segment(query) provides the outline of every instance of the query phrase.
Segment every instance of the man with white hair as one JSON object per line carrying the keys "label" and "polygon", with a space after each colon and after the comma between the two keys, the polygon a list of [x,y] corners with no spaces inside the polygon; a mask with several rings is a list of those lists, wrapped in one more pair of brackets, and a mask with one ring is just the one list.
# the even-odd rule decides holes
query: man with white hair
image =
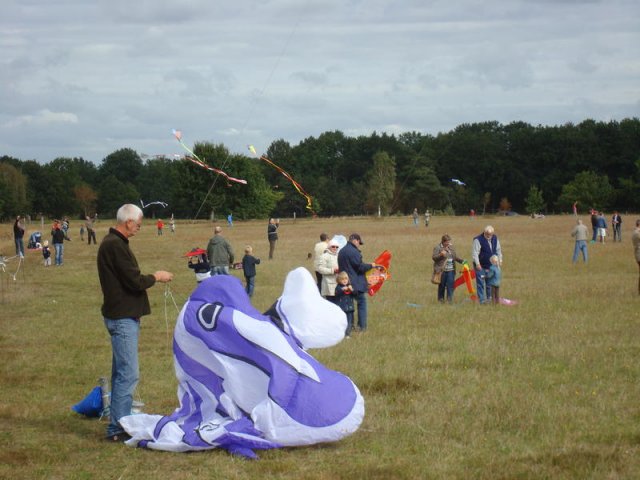
{"label": "man with white hair", "polygon": [[229,275],[229,266],[234,263],[234,253],[233,249],[227,240],[222,236],[222,229],[219,225],[214,228],[214,235],[210,240],[207,247],[207,253],[211,267],[211,276],[220,275]]}
{"label": "man with white hair", "polygon": [[500,243],[494,232],[494,228],[490,225],[487,225],[482,233],[473,239],[472,248],[472,257],[475,269],[476,277],[476,284],[479,303],[491,303],[491,296],[490,289],[486,289],[485,277],[491,266],[490,258],[495,255],[499,258],[499,264],[502,264],[502,253]]}
{"label": "man with white hair", "polygon": [[107,439],[113,441],[126,441],[129,437],[119,423],[120,418],[131,414],[133,394],[139,378],[138,353],[138,342],[141,317],[150,313],[150,306],[146,290],[158,282],[170,282],[173,277],[172,273],[165,271],[157,271],[153,274],[142,274],[135,256],[129,246],[129,238],[137,234],[141,226],[143,211],[134,204],[124,204],[117,212],[117,223],[102,241],[98,250],[97,263],[99,278],[103,295],[102,313],[105,325],[111,337],[112,353],[112,367],[110,413],[110,422],[107,428]]}

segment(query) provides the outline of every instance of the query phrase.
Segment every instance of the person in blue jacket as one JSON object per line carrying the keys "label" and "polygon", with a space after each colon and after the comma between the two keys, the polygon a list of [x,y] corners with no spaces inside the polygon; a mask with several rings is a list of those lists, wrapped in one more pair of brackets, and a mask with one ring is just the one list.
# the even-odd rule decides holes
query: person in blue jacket
{"label": "person in blue jacket", "polygon": [[358,249],[364,243],[359,234],[352,232],[346,245],[338,252],[338,263],[339,271],[347,273],[354,291],[352,294],[357,304],[358,327],[361,332],[367,331],[367,292],[368,288],[365,273],[376,265],[362,262],[362,252]]}

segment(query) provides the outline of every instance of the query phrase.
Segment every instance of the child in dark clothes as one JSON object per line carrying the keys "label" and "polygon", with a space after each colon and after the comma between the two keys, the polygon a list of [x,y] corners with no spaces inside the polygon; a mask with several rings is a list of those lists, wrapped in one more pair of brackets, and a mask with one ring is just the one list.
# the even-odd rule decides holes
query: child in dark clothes
{"label": "child in dark clothes", "polygon": [[45,240],[42,247],[42,252],[44,260],[44,266],[46,267],[51,265],[51,252],[49,248],[49,241]]}
{"label": "child in dark clothes", "polygon": [[245,254],[242,259],[242,266],[246,282],[246,291],[250,298],[254,294],[256,270],[255,265],[260,264],[260,259],[253,256],[252,253],[252,247],[248,245],[245,248]]}
{"label": "child in dark clothes", "polygon": [[[189,255],[188,267],[194,270],[197,282],[199,283],[206,279],[210,277],[210,266],[206,252],[202,249],[199,254]],[[193,248],[192,253],[199,251],[201,249],[197,249]]]}
{"label": "child in dark clothes", "polygon": [[345,313],[347,317],[347,327],[345,335],[348,339],[353,328],[354,318],[353,288],[349,283],[349,275],[344,271],[337,274],[336,278],[337,284],[335,290],[335,302]]}

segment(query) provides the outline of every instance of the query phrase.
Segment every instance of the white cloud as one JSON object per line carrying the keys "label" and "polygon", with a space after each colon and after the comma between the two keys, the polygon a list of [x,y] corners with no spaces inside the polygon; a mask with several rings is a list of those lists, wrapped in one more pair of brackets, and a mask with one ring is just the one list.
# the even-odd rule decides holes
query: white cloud
{"label": "white cloud", "polygon": [[33,114],[19,116],[4,123],[4,126],[8,128],[13,128],[25,126],[34,127],[44,127],[56,124],[78,124],[78,118],[76,114],[65,112],[53,112],[47,109],[43,109]]}

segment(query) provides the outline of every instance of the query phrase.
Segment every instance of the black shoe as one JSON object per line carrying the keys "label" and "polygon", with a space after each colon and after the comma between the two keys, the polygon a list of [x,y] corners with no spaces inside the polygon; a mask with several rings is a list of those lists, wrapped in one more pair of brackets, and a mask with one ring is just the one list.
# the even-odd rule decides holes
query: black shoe
{"label": "black shoe", "polygon": [[127,441],[132,438],[130,435],[125,432],[120,433],[106,436],[105,439],[106,441],[111,442],[119,443],[123,443]]}

